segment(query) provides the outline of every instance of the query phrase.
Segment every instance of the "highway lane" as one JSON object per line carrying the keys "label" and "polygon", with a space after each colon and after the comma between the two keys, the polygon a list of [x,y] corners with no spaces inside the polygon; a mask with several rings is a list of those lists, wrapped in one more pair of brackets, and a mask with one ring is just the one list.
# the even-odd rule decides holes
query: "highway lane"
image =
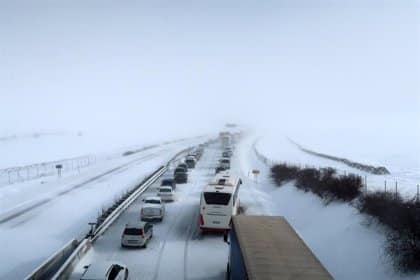
{"label": "highway lane", "polygon": [[8,246],[4,246],[0,253],[2,265],[0,269],[0,279],[22,279],[52,254],[70,240],[74,238],[82,238],[89,228],[88,222],[95,221],[101,209],[108,206],[125,191],[133,187],[149,174],[168,161],[171,157],[184,148],[202,142],[198,140],[172,145],[152,151],[147,151],[138,154],[128,161],[138,158],[143,159],[131,163],[93,180],[71,191],[56,197],[52,200],[10,220],[0,225],[0,239],[8,241]]}
{"label": "highway lane", "polygon": [[70,279],[80,279],[84,266],[96,262],[107,262],[112,261],[125,263],[129,267],[131,279],[224,279],[228,249],[220,234],[209,234],[202,236],[199,230],[199,222],[198,218],[200,195],[202,189],[211,179],[214,175],[214,170],[221,153],[220,145],[216,144],[207,148],[195,169],[190,172],[188,184],[178,184],[176,192],[177,197],[176,201],[166,204],[166,215],[163,221],[155,223],[153,237],[146,249],[128,249],[120,247],[121,234],[125,224],[139,219],[141,206],[143,197],[156,194],[159,183],[153,185],[126,210],[104,235],[100,237],[89,252],[80,262],[73,273]]}

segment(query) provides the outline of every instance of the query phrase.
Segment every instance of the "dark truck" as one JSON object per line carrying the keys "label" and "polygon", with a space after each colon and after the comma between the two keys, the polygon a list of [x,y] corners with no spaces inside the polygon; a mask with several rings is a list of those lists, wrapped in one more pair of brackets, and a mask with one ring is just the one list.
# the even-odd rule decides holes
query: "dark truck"
{"label": "dark truck", "polygon": [[229,233],[230,243],[228,240],[228,232],[225,232],[224,237],[225,241],[230,245],[229,258],[227,268],[227,279],[239,280],[276,279],[321,280],[329,280],[333,278],[290,225],[285,218],[281,217],[265,216],[251,216],[239,215],[232,218],[232,225]]}

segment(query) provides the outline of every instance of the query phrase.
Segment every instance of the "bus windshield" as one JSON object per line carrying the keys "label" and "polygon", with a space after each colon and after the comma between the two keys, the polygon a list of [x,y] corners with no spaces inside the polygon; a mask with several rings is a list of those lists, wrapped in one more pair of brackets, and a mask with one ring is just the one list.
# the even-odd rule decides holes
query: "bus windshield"
{"label": "bus windshield", "polygon": [[230,193],[219,193],[209,192],[205,192],[204,194],[204,198],[206,202],[206,204],[213,205],[228,205],[229,201],[230,201],[231,195]]}

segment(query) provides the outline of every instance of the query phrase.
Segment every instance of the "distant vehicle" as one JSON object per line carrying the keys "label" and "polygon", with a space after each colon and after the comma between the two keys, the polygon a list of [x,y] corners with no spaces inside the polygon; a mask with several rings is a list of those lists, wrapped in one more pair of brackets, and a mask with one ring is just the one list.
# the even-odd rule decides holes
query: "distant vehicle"
{"label": "distant vehicle", "polygon": [[153,234],[153,225],[148,222],[136,222],[138,223],[127,224],[124,229],[121,239],[121,247],[141,247],[146,248],[148,241],[152,238]]}
{"label": "distant vehicle", "polygon": [[189,155],[193,156],[198,160],[200,159],[203,154],[203,149],[201,148],[199,148],[197,149],[189,154]]}
{"label": "distant vehicle", "polygon": [[148,197],[144,199],[143,200],[144,204],[142,205],[141,212],[141,220],[143,221],[156,220],[162,221],[165,214],[165,205],[161,198],[159,197]]}
{"label": "distant vehicle", "polygon": [[164,201],[174,201],[175,195],[173,190],[172,187],[164,186],[163,187],[159,187],[157,195]]}
{"label": "distant vehicle", "polygon": [[223,157],[229,158],[234,154],[230,151],[224,151],[222,154]]}
{"label": "distant vehicle", "polygon": [[179,172],[174,175],[174,179],[177,184],[181,184],[189,182],[188,181],[188,173],[186,172]]}
{"label": "distant vehicle", "polygon": [[188,172],[186,168],[182,167],[177,167],[174,172],[174,179],[176,183],[187,183],[188,179]]}
{"label": "distant vehicle", "polygon": [[172,178],[165,178],[167,179],[162,179],[161,184],[161,186],[171,186],[175,191],[176,187],[176,183],[174,179]]}
{"label": "distant vehicle", "polygon": [[232,218],[232,227],[229,232],[230,242],[228,240],[228,234],[226,230],[224,237],[225,241],[230,245],[229,256],[227,267],[227,275],[226,279],[230,280],[243,279],[290,279],[311,280],[315,279],[330,280],[334,279],[330,274],[289,224],[284,217],[252,216],[240,215]]}
{"label": "distant vehicle", "polygon": [[223,167],[227,169],[230,169],[230,159],[228,158],[223,158],[219,160],[219,166]]}
{"label": "distant vehicle", "polygon": [[188,165],[185,163],[182,163],[178,164],[178,165],[176,169],[181,168],[183,168],[187,173],[188,171]]}
{"label": "distant vehicle", "polygon": [[128,268],[124,265],[116,263],[95,263],[85,267],[86,269],[83,274],[80,280],[125,280],[129,279],[129,275]]}
{"label": "distant vehicle", "polygon": [[215,173],[217,174],[228,169],[224,168],[226,167],[219,166],[215,169]]}
{"label": "distant vehicle", "polygon": [[190,168],[194,168],[196,164],[196,159],[192,156],[190,156],[186,158],[185,162],[189,169]]}
{"label": "distant vehicle", "polygon": [[200,229],[205,232],[208,231],[213,231],[220,232],[230,228],[231,218],[238,213],[239,201],[239,191],[242,180],[238,177],[231,175],[226,171],[216,175],[214,180],[209,185],[205,187],[201,195],[200,204]]}

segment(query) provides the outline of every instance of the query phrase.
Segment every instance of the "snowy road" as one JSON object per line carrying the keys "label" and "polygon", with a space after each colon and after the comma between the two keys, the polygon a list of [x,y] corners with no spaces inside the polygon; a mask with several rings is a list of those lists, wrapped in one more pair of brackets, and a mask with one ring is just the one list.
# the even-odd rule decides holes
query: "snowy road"
{"label": "snowy road", "polygon": [[[3,187],[0,201],[3,214],[6,208],[12,214],[16,209],[16,214],[0,224],[0,240],[14,240],[7,246],[3,246],[0,255],[0,279],[20,279],[27,275],[48,257],[71,239],[83,237],[89,228],[88,223],[95,220],[102,208],[106,208],[118,197],[127,190],[131,188],[181,150],[189,146],[199,144],[202,140],[195,139],[178,143],[165,145],[98,166],[86,172],[59,180],[55,180],[42,184],[38,181],[21,185],[12,185],[8,193]],[[24,211],[19,213],[18,203],[30,208],[23,207]]]}
{"label": "snowy road", "polygon": [[221,153],[220,148],[215,144],[206,149],[195,169],[190,172],[188,184],[178,184],[176,191],[177,196],[176,201],[166,205],[166,215],[162,223],[155,223],[153,237],[146,249],[124,249],[120,247],[121,233],[126,223],[139,219],[142,197],[156,194],[157,183],[155,184],[129,207],[125,213],[114,223],[103,236],[99,238],[87,255],[83,258],[76,268],[70,279],[80,279],[84,266],[94,262],[101,262],[113,261],[125,263],[129,268],[131,279],[224,279],[228,249],[220,234],[202,236],[199,231],[198,220],[200,194],[203,186],[207,184],[214,175],[214,169]]}

